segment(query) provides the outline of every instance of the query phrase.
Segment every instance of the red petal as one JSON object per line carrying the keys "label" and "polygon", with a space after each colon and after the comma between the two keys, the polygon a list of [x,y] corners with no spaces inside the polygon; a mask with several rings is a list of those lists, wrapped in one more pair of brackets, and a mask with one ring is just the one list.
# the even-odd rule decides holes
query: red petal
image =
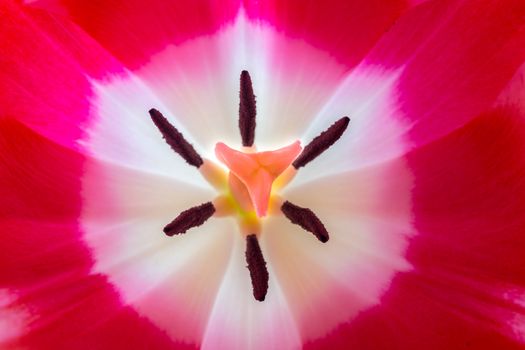
{"label": "red petal", "polygon": [[[217,30],[228,21],[232,20],[237,13],[239,5],[239,0],[228,0],[219,2],[208,0],[187,1],[139,0],[94,1],[71,0],[61,0],[48,8],[53,11],[58,7],[64,10],[71,19],[130,69],[136,69],[149,61],[153,55],[171,44],[175,45],[198,36],[209,34]],[[37,3],[37,4],[46,7],[46,3]]]}
{"label": "red petal", "polygon": [[407,158],[415,177],[413,196],[414,223],[419,234],[414,237],[407,253],[407,258],[414,267],[414,272],[404,273],[397,277],[379,306],[363,314],[356,320],[341,327],[328,338],[312,343],[309,348],[408,349],[462,349],[466,347],[477,349],[522,349],[522,325],[514,323],[523,313],[523,301],[512,297],[513,291],[522,291],[525,284],[524,252],[525,208],[525,121],[511,108],[501,107],[483,115],[449,136],[410,153]]}
{"label": "red petal", "polygon": [[355,66],[361,61],[380,38],[392,25],[408,6],[405,0],[394,0],[385,2],[381,0],[361,0],[347,1],[343,0],[317,1],[310,1],[306,4],[302,0],[282,1],[275,0],[263,1],[244,0],[244,5],[248,16],[268,22],[279,30],[294,38],[299,38],[318,48],[331,53],[338,60],[349,67]]}
{"label": "red petal", "polygon": [[76,142],[82,134],[82,125],[88,119],[89,103],[91,88],[86,74],[97,75],[108,71],[115,70],[117,66],[98,45],[81,33],[73,26],[58,21],[49,16],[38,11],[27,11],[21,6],[7,2],[1,2],[0,9],[4,17],[0,24],[0,55],[2,59],[0,70],[0,118],[7,116],[21,121],[38,132],[69,147],[77,148]]}
{"label": "red petal", "polygon": [[[90,255],[82,242],[77,220],[80,214],[80,178],[84,161],[81,156],[38,135],[17,121],[10,119],[0,119],[0,244],[2,252],[0,256],[0,290],[6,290],[15,297],[13,303],[20,306],[27,315],[22,329],[16,331],[23,336],[6,344],[0,343],[2,347],[54,349],[61,348],[89,349],[142,348],[172,348],[176,347],[167,336],[131,309],[121,304],[118,296],[103,277],[88,274],[93,264]],[[0,342],[5,340],[1,331]]]}
{"label": "red petal", "polygon": [[520,0],[501,1],[468,1],[464,2],[440,1],[428,2],[409,11],[384,37],[367,59],[370,62],[390,67],[405,67],[399,83],[401,110],[410,123],[414,123],[409,135],[412,142],[418,145],[427,143],[462,126],[490,107],[501,91],[525,59],[525,33],[522,28],[525,18],[525,3]]}

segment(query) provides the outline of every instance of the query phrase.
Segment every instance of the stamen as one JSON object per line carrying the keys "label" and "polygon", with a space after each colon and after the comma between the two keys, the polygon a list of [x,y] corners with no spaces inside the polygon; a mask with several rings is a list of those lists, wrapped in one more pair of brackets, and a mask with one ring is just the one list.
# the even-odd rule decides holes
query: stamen
{"label": "stamen", "polygon": [[326,243],[329,239],[329,235],[324,225],[319,219],[310,209],[297,206],[286,200],[281,207],[282,213],[294,224],[298,225],[307,231],[311,232],[317,237],[320,242]]}
{"label": "stamen", "polygon": [[247,70],[242,70],[240,78],[240,93],[239,116],[239,127],[242,139],[243,146],[248,147],[252,146],[254,142],[256,122],[256,102],[253,90],[251,78]]}
{"label": "stamen", "polygon": [[179,214],[172,222],[165,226],[163,230],[166,235],[171,236],[178,234],[184,233],[191,228],[196,227],[201,225],[211,217],[215,212],[215,207],[211,202],[207,202],[198,206],[188,209]]}
{"label": "stamen", "polygon": [[249,270],[252,284],[254,298],[259,301],[264,301],[267,293],[269,276],[266,266],[266,264],[256,236],[257,235],[253,234],[246,237],[246,251],[245,255]]}
{"label": "stamen", "polygon": [[149,111],[151,118],[161,133],[166,143],[189,164],[198,168],[203,164],[203,160],[193,147],[175,127],[157,110],[152,108]]}
{"label": "stamen", "polygon": [[350,118],[345,116],[337,121],[310,142],[292,164],[297,169],[304,166],[316,158],[334,144],[343,134],[349,124]]}

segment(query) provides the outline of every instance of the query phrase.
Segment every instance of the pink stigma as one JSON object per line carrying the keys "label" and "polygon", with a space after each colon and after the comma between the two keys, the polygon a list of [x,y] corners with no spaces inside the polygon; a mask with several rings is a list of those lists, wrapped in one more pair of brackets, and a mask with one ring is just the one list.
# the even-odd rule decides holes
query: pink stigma
{"label": "pink stigma", "polygon": [[[216,144],[215,151],[217,158],[229,168],[230,172],[230,176],[235,175],[245,187],[248,192],[252,205],[255,210],[258,217],[263,217],[267,214],[273,181],[286,170],[300,153],[302,149],[299,140],[288,146],[272,151],[248,153],[235,150],[220,142]],[[232,193],[242,192],[232,188]],[[242,198],[236,198],[237,201],[242,202]]]}

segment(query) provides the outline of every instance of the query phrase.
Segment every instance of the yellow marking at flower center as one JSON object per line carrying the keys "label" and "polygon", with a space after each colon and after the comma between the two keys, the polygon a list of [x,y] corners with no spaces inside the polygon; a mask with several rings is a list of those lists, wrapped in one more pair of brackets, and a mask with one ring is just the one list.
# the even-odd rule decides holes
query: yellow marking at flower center
{"label": "yellow marking at flower center", "polygon": [[252,234],[259,234],[261,227],[260,220],[253,208],[250,210],[246,210],[229,188],[225,193],[217,197],[213,202],[213,204],[216,209],[215,216],[220,217],[231,216],[235,217],[239,225],[240,231],[244,236]]}

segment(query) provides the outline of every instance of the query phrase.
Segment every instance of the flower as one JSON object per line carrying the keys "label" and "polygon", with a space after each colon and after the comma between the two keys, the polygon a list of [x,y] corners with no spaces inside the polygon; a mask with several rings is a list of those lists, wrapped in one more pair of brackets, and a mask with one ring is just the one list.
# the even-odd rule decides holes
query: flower
{"label": "flower", "polygon": [[[0,219],[0,344],[2,348],[88,349],[147,348],[264,349],[268,348],[347,349],[520,349],[525,343],[525,271],[523,267],[525,220],[525,127],[524,116],[525,6],[522,1],[364,0],[316,2],[286,1],[131,1],[83,2],[76,0],[41,0],[24,2],[4,1],[0,4]],[[255,139],[259,151],[274,150],[300,139],[303,146],[344,115],[352,118],[348,130],[331,148],[309,164],[281,191],[284,199],[313,211],[331,236],[325,245],[280,214],[261,218],[260,249],[267,265],[268,289],[263,302],[255,300],[245,258],[246,241],[232,217],[214,218],[178,237],[167,237],[161,230],[179,213],[214,198],[217,192],[165,144],[147,111],[157,108],[204,159],[215,160],[216,144],[242,149],[237,122],[239,72],[249,70],[257,100]]]}

